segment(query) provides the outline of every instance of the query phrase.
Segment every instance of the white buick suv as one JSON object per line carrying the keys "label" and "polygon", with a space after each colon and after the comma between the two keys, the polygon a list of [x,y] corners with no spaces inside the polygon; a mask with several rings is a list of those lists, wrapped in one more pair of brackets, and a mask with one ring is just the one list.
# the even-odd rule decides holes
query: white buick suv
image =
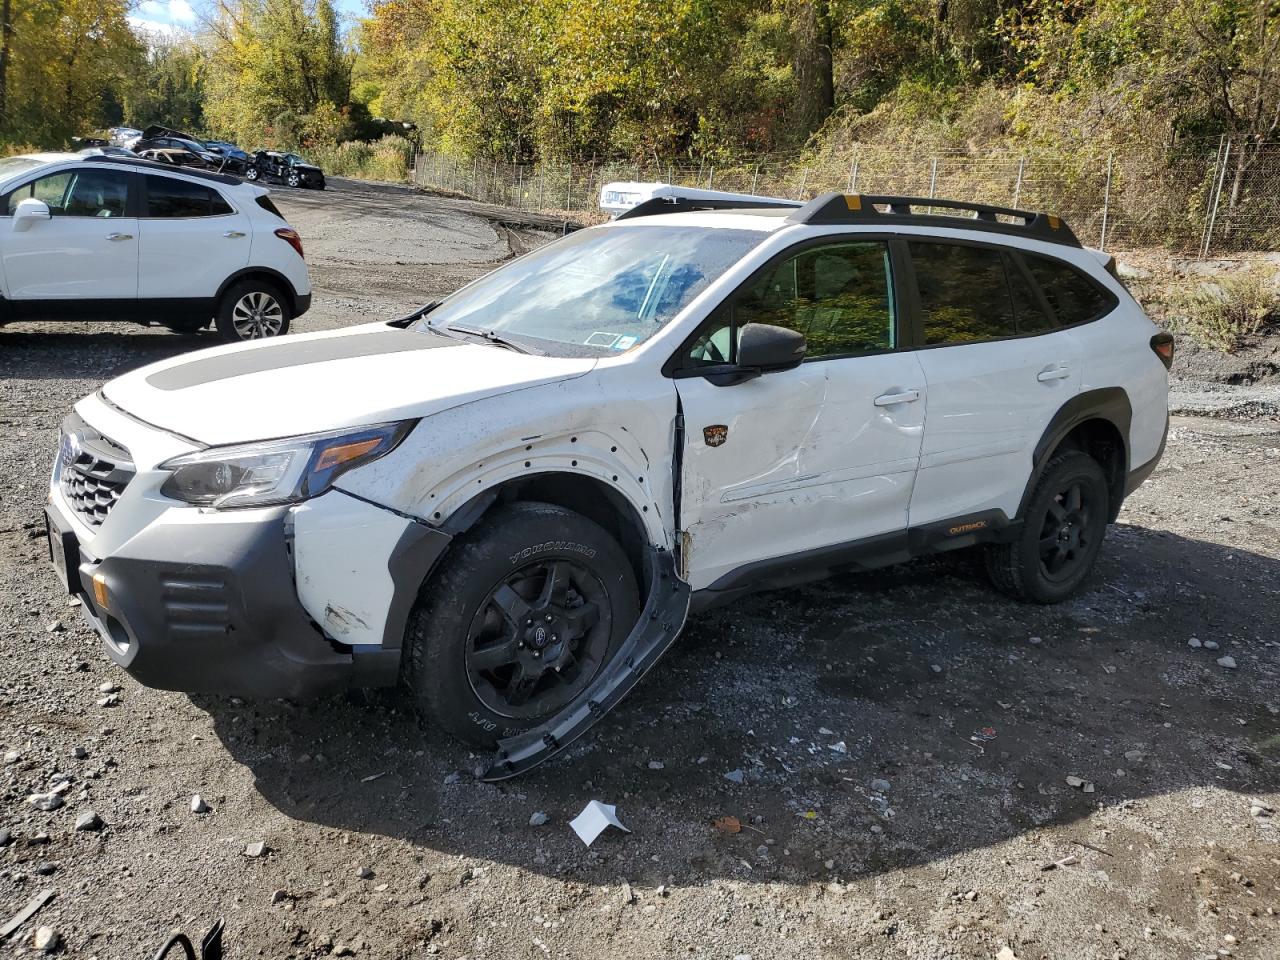
{"label": "white buick suv", "polygon": [[286,334],[292,319],[310,308],[311,290],[300,237],[270,200],[266,189],[223,175],[172,167],[128,157],[69,154],[37,154],[0,159],[0,234],[0,323],[22,319],[117,320],[159,324],[189,334],[213,323],[224,341],[250,340]]}
{"label": "white buick suv", "polygon": [[551,755],[605,714],[659,658],[693,611],[760,589],[960,548],[981,549],[996,587],[1027,602],[1059,602],[1083,586],[1126,496],[1155,469],[1165,443],[1171,338],[1156,328],[1114,275],[1105,254],[1082,247],[1065,223],[1047,214],[904,198],[827,194],[808,202],[659,198],[525,255],[404,319],[173,358],[124,375],[78,403],[66,423],[48,497],[52,560],[117,663],[145,684],[180,690],[281,697],[404,681],[439,727],[499,752],[489,777],[513,776]]}

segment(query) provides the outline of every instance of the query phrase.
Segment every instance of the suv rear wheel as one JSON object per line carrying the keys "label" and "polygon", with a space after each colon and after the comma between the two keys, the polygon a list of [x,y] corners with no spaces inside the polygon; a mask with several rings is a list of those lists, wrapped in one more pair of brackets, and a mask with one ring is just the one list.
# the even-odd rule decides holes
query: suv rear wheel
{"label": "suv rear wheel", "polygon": [[1093,458],[1080,451],[1069,451],[1055,456],[1045,469],[1028,504],[1020,537],[1012,543],[988,545],[986,555],[988,574],[996,587],[1011,596],[1044,604],[1061,602],[1077,591],[1089,573],[1101,548],[1110,507],[1108,488],[1103,470]]}
{"label": "suv rear wheel", "polygon": [[220,303],[216,319],[217,330],[224,341],[237,342],[283,335],[288,332],[292,312],[287,300],[274,285],[262,280],[246,280],[233,285],[224,295]]}
{"label": "suv rear wheel", "polygon": [[479,527],[459,538],[447,556],[447,566],[423,590],[409,621],[405,678],[420,707],[430,720],[465,742],[483,747],[543,723],[576,697],[607,666],[635,624],[640,610],[635,575],[621,547],[600,526],[571,510],[543,503],[521,502],[494,510]]}

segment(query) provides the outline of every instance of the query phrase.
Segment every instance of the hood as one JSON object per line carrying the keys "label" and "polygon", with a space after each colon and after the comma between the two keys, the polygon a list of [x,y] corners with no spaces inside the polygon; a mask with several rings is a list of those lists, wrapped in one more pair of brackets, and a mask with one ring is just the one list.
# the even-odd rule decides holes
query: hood
{"label": "hood", "polygon": [[216,445],[284,437],[425,416],[471,401],[545,383],[581,376],[594,367],[595,359],[563,359],[520,354],[499,346],[465,343],[426,333],[373,324],[333,331],[295,336],[204,350],[147,366],[106,383],[102,393],[108,401],[138,419],[203,444]]}

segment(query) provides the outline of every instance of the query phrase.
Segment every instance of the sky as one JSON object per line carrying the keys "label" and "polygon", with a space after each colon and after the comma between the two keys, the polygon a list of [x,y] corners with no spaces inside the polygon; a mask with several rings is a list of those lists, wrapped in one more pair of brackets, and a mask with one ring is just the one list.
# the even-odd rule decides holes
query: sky
{"label": "sky", "polygon": [[[199,26],[200,19],[210,13],[214,6],[213,0],[141,0],[129,17],[130,22],[138,31],[158,35],[178,35],[191,32]],[[364,13],[364,0],[334,0],[335,7],[345,20]]]}

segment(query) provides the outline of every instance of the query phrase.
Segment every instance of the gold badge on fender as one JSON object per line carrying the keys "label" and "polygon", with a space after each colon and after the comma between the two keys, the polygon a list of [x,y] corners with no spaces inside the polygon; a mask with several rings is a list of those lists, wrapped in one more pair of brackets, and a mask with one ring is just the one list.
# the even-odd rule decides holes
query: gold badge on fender
{"label": "gold badge on fender", "polygon": [[708,447],[718,447],[724,444],[727,439],[728,433],[728,425],[717,424],[704,427],[704,441]]}

